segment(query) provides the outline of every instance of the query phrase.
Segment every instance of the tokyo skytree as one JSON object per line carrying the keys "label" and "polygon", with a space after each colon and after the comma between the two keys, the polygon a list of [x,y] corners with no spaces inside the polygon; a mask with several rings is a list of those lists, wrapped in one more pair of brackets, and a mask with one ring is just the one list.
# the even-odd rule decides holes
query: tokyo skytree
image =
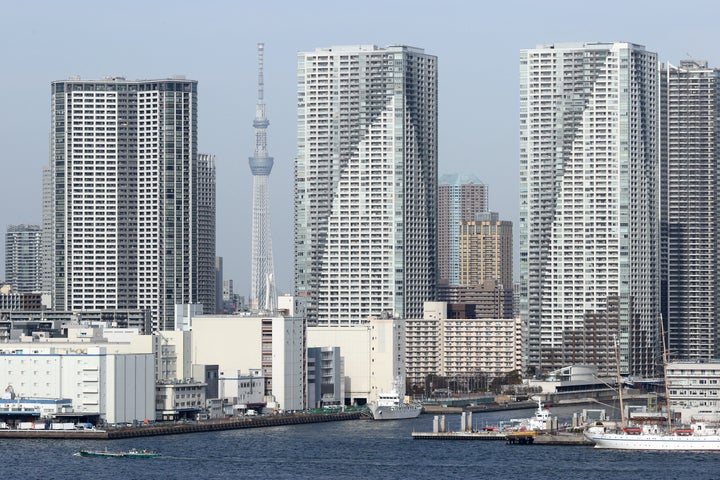
{"label": "tokyo skytree", "polygon": [[253,178],[252,252],[251,287],[249,306],[251,311],[275,311],[277,302],[275,289],[274,268],[270,224],[269,193],[269,178],[273,165],[273,158],[268,156],[267,145],[267,129],[269,122],[266,117],[264,97],[263,59],[264,49],[264,43],[258,43],[258,97],[256,107],[256,114],[253,124],[255,132],[255,148],[254,155],[248,159]]}

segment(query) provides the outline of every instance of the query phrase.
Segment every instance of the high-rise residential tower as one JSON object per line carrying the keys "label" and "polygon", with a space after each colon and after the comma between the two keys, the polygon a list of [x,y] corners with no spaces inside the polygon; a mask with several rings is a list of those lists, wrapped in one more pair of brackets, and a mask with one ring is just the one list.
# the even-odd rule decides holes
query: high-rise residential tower
{"label": "high-rise residential tower", "polygon": [[657,373],[659,346],[659,270],[657,136],[658,67],[656,54],[632,43],[577,43],[546,45],[520,51],[520,227],[521,311],[526,337],[525,365],[544,371],[583,361],[598,364],[601,372],[615,372],[616,345],[619,345],[620,367],[625,374],[652,376]]}
{"label": "high-rise residential tower", "polygon": [[440,176],[438,191],[438,267],[440,284],[460,285],[460,259],[459,255],[460,247],[460,224],[464,221],[473,221],[477,213],[488,211],[488,187],[473,175],[467,174],[449,174]]}
{"label": "high-rise residential tower", "polygon": [[720,70],[708,67],[707,62],[688,60],[680,62],[679,66],[668,65],[663,67],[661,78],[661,159],[663,276],[663,308],[667,323],[668,351],[673,358],[694,360],[719,358],[720,352],[719,303],[718,243],[720,239],[720,189],[718,183],[720,179]]}
{"label": "high-rise residential tower", "polygon": [[43,166],[42,175],[42,212],[41,235],[41,288],[42,292],[52,298],[55,282],[53,257],[54,259],[54,223],[53,219],[54,205],[54,184],[52,174],[52,168],[50,164]]}
{"label": "high-rise residential tower", "polygon": [[513,318],[512,300],[513,296],[513,245],[512,222],[500,220],[497,212],[483,212],[474,214],[474,220],[460,221],[458,240],[458,281],[455,285],[442,281],[438,286],[438,301],[449,302],[451,309],[473,306],[475,318]]}
{"label": "high-rise residential tower", "polygon": [[197,154],[197,82],[180,77],[166,79],[134,81],[117,78],[87,81],[72,79],[52,82],[51,129],[51,168],[53,201],[51,218],[53,222],[54,308],[63,310],[144,309],[151,311],[154,329],[173,329],[175,304],[202,304],[206,313],[213,313],[215,305],[215,165],[213,156]]}
{"label": "high-rise residential tower", "polygon": [[473,221],[462,221],[460,225],[460,249],[459,253],[460,261],[459,275],[460,279],[460,285],[479,285],[488,280],[496,281],[508,290],[512,290],[513,283],[512,272],[513,266],[512,251],[513,245],[512,222],[499,219],[499,215],[495,212],[485,212],[476,215]]}
{"label": "high-rise residential tower", "polygon": [[298,53],[298,149],[295,172],[295,293],[306,301],[308,321],[322,325],[347,325],[365,322],[370,315],[390,315],[405,318],[422,316],[423,302],[434,298],[436,285],[437,213],[437,59],[420,49],[406,46],[343,46]]}
{"label": "high-rise residential tower", "polygon": [[273,158],[268,156],[267,143],[267,129],[269,122],[266,116],[264,97],[263,61],[264,51],[264,44],[260,43],[258,47],[258,97],[256,105],[256,114],[253,124],[255,131],[255,147],[254,156],[249,158],[249,163],[253,177],[253,192],[251,290],[249,301],[249,308],[254,311],[273,311],[277,306],[277,300],[275,288],[274,269],[270,223],[269,192],[269,178],[273,165]]}
{"label": "high-rise residential tower", "polygon": [[216,165],[215,154],[198,153],[195,175],[190,174],[190,185],[189,196],[196,205],[192,206],[189,210],[194,210],[194,223],[188,236],[194,244],[186,260],[194,270],[192,276],[197,285],[188,285],[190,294],[195,301],[178,303],[195,303],[203,305],[203,313],[214,313],[217,306],[216,296],[218,292],[216,285],[217,280],[216,259]]}
{"label": "high-rise residential tower", "polygon": [[40,292],[42,288],[42,237],[40,225],[9,225],[5,237],[5,282],[11,285],[16,293]]}

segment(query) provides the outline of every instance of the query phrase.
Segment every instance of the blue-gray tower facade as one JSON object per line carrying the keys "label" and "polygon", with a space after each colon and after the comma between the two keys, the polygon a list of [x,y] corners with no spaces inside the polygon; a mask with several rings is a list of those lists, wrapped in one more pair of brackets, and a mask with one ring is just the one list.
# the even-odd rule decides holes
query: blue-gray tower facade
{"label": "blue-gray tower facade", "polygon": [[251,288],[249,306],[251,311],[270,311],[275,310],[277,301],[275,289],[274,270],[270,224],[269,197],[269,178],[273,165],[273,158],[268,155],[267,146],[267,129],[269,122],[266,116],[264,97],[263,61],[264,55],[264,43],[258,43],[258,97],[256,107],[256,114],[253,124],[255,135],[255,148],[254,155],[248,159],[253,178],[252,252],[251,281]]}

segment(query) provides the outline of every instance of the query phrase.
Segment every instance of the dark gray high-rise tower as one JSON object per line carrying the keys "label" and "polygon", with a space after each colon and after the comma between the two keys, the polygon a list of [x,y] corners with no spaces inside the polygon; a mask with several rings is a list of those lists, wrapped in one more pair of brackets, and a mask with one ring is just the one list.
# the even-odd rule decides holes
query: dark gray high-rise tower
{"label": "dark gray high-rise tower", "polygon": [[275,288],[274,271],[270,224],[269,195],[269,178],[273,165],[273,158],[268,156],[267,145],[267,128],[269,124],[265,114],[263,65],[264,43],[258,43],[258,98],[256,106],[256,116],[253,124],[255,131],[255,155],[249,158],[249,163],[253,177],[252,253],[251,280],[251,288],[249,306],[251,310],[271,311],[275,309],[277,304]]}
{"label": "dark gray high-rise tower", "polygon": [[669,64],[662,69],[661,94],[661,157],[662,255],[663,312],[666,325],[668,353],[675,359],[697,360],[718,358],[720,351],[720,330],[718,326],[720,283],[717,254],[720,240],[720,179],[719,164],[720,156],[718,124],[720,117],[720,69],[710,68],[705,61],[686,60],[675,66]]}

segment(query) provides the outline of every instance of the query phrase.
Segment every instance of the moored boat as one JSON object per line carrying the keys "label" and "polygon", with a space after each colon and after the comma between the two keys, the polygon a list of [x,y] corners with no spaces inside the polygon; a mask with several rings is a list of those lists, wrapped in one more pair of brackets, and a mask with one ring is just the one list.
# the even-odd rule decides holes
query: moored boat
{"label": "moored boat", "polygon": [[549,409],[544,406],[540,398],[536,397],[534,399],[537,403],[537,409],[533,417],[522,419],[513,419],[509,420],[514,424],[514,429],[521,431],[544,431],[552,429],[554,423]]}
{"label": "moored boat", "polygon": [[422,404],[407,400],[401,401],[399,392],[395,386],[390,392],[381,392],[378,397],[378,400],[369,404],[369,408],[374,420],[392,420],[417,418],[422,411]]}
{"label": "moored boat", "polygon": [[707,427],[704,423],[697,422],[686,428],[670,430],[655,427],[627,428],[617,432],[611,432],[605,431],[604,427],[596,426],[588,428],[585,432],[585,436],[595,444],[595,448],[634,450],[663,450],[686,451],[694,450],[701,451],[720,451],[720,433],[716,429]]}
{"label": "moored boat", "polygon": [[81,450],[76,454],[83,457],[105,457],[128,458],[154,458],[161,455],[156,451],[132,449],[127,451],[114,452],[106,450]]}
{"label": "moored boat", "polygon": [[595,448],[630,450],[706,451],[720,451],[720,428],[716,425],[712,426],[703,421],[694,421],[688,426],[674,426],[672,421],[673,417],[671,409],[670,394],[667,381],[667,354],[664,341],[665,335],[661,322],[662,354],[662,361],[665,387],[666,409],[666,425],[654,424],[645,424],[626,426],[624,414],[622,388],[619,371],[619,352],[618,356],[618,395],[620,403],[621,419],[620,429],[616,431],[608,431],[603,425],[590,426],[583,434],[595,444]]}

